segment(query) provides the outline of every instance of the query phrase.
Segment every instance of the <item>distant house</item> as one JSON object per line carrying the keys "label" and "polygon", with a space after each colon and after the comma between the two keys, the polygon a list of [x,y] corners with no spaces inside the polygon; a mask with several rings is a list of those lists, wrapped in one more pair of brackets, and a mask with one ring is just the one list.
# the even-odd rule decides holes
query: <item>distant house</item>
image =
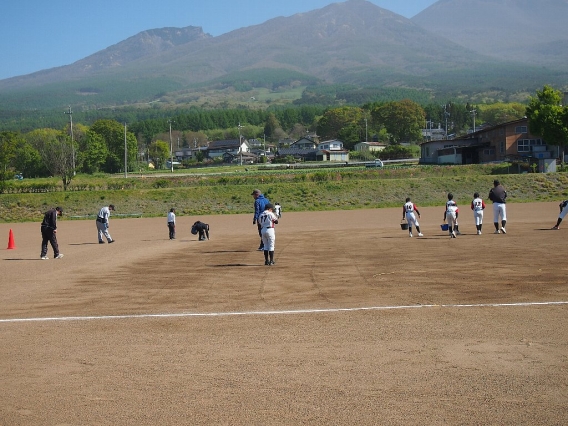
{"label": "distant house", "polygon": [[181,148],[174,151],[174,156],[178,161],[182,161],[193,157],[194,153],[194,149],[190,148]]}
{"label": "distant house", "polygon": [[349,156],[349,152],[343,149],[343,142],[336,140],[329,140],[317,144],[312,140],[310,138],[304,137],[295,142],[288,148],[278,148],[276,155],[280,157],[292,156],[294,159],[304,161],[348,161]]}
{"label": "distant house", "polygon": [[338,161],[345,162],[349,160],[349,152],[344,149],[344,145],[342,141],[334,139],[321,142],[317,146],[316,161]]}
{"label": "distant house", "polygon": [[238,139],[233,140],[226,140],[214,141],[210,142],[207,148],[207,156],[210,158],[222,157],[225,153],[230,153],[235,155],[246,152],[250,152],[250,147],[247,141],[243,139],[240,143]]}
{"label": "distant house", "polygon": [[345,162],[349,161],[349,152],[346,150],[322,150],[318,149],[316,156],[316,161],[330,161]]}
{"label": "distant house", "polygon": [[428,141],[421,144],[421,153],[420,162],[426,164],[474,164],[529,157],[542,159],[555,158],[557,147],[549,148],[541,137],[529,133],[528,118],[524,118],[479,130],[464,137],[451,140]]}
{"label": "distant house", "polygon": [[294,158],[297,161],[317,161],[317,149],[284,148],[278,148],[276,152],[276,157],[282,158],[290,156]]}
{"label": "distant house", "polygon": [[317,145],[312,139],[307,137],[303,137],[289,145],[289,148],[300,149],[314,149],[318,146]]}
{"label": "distant house", "polygon": [[343,150],[343,146],[344,146],[342,141],[334,139],[335,140],[330,140],[324,141],[318,144],[317,147],[320,150],[338,151]]}
{"label": "distant house", "polygon": [[384,150],[387,146],[387,144],[378,142],[360,142],[356,144],[355,143],[354,150],[360,152],[378,152]]}
{"label": "distant house", "polygon": [[422,129],[422,136],[425,141],[429,141],[444,140],[446,135],[446,131],[439,126],[436,128],[430,128]]}
{"label": "distant house", "polygon": [[223,155],[223,162],[231,164],[250,164],[257,163],[259,156],[253,153],[247,152],[237,153],[237,154],[230,152],[225,152]]}
{"label": "distant house", "polygon": [[251,139],[247,139],[248,145],[249,143],[250,148],[260,148],[264,146],[265,144],[264,140],[256,139],[257,138],[253,138]]}
{"label": "distant house", "polygon": [[286,138],[284,139],[280,139],[278,142],[277,146],[280,147],[288,147],[294,143],[295,141],[294,139]]}

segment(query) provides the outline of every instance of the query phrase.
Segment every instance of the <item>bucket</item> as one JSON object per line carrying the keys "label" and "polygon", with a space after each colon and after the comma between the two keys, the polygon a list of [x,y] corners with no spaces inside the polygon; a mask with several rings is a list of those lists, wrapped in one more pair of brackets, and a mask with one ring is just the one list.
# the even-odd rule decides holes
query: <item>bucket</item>
{"label": "bucket", "polygon": [[401,222],[400,225],[401,229],[404,230],[408,230],[409,226],[407,222]]}
{"label": "bucket", "polygon": [[448,231],[449,229],[449,225],[447,224],[441,224],[443,225],[439,225],[441,226],[441,230],[444,231]]}

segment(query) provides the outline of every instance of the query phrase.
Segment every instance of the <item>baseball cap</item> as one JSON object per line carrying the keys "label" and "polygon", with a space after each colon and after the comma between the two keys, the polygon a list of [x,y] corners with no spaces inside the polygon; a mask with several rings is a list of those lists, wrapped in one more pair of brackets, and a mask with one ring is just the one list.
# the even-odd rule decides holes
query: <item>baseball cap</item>
{"label": "baseball cap", "polygon": [[499,180],[494,180],[494,182],[493,182],[495,186],[496,186],[500,184]]}
{"label": "baseball cap", "polygon": [[109,209],[115,211],[115,206],[112,204],[111,203],[108,207]]}
{"label": "baseball cap", "polygon": [[61,212],[59,213],[63,214],[63,210],[62,208],[58,206],[58,207],[55,208],[55,210]]}
{"label": "baseball cap", "polygon": [[265,205],[265,210],[272,209],[274,209],[274,205],[270,203],[269,203]]}
{"label": "baseball cap", "polygon": [[261,191],[259,189],[255,189],[251,194],[252,195],[261,194]]}

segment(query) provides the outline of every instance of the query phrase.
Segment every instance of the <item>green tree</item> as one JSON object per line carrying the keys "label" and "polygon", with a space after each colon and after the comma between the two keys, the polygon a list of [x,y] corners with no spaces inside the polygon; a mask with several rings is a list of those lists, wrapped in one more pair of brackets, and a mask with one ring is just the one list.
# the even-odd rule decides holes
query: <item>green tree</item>
{"label": "green tree", "polygon": [[[108,152],[105,162],[104,171],[110,173],[114,173],[124,171],[125,138],[124,129],[124,125],[114,120],[105,120],[97,120],[91,127],[90,130],[102,136],[107,148]],[[132,163],[136,161],[137,155],[137,141],[135,135],[128,131],[126,135],[127,161],[127,167],[132,168]]]}
{"label": "green tree", "polygon": [[151,143],[149,147],[149,154],[154,163],[155,167],[158,169],[164,168],[166,160],[170,157],[169,142],[158,140]]}
{"label": "green tree", "polygon": [[197,162],[203,162],[205,155],[203,151],[200,150],[195,152],[195,158]]}
{"label": "green tree", "polygon": [[493,125],[497,125],[522,118],[525,114],[526,110],[526,106],[519,103],[497,103],[495,104],[481,106],[477,108],[479,116],[479,122],[487,123]]}
{"label": "green tree", "polygon": [[351,151],[349,154],[349,159],[353,161],[371,161],[378,157],[373,153],[375,152],[367,151]]}
{"label": "green tree", "polygon": [[80,144],[80,148],[78,158],[78,163],[81,164],[81,170],[85,173],[93,174],[100,171],[103,169],[108,157],[109,152],[106,143],[101,135],[90,130],[88,130],[85,135]]}
{"label": "green tree", "polygon": [[16,156],[17,148],[19,142],[21,138],[16,132],[0,132],[0,193],[4,192],[7,180],[12,178],[13,173],[10,169]]}
{"label": "green tree", "polygon": [[361,141],[364,136],[364,109],[357,107],[350,107],[346,106],[344,107],[336,108],[325,111],[318,124],[317,133],[324,139],[331,139],[336,138],[342,140],[346,149],[351,150],[357,142]]}
{"label": "green tree", "polygon": [[38,150],[27,141],[24,138],[21,143],[18,145],[14,162],[15,169],[25,177],[44,177],[49,176],[49,172],[44,163]]}
{"label": "green tree", "polygon": [[391,142],[396,144],[405,141],[417,141],[422,139],[421,129],[423,128],[425,121],[425,112],[420,105],[410,100],[406,99],[401,101],[385,103],[372,109],[371,113],[374,123],[380,123],[387,131],[391,137]]}
{"label": "green tree", "polygon": [[189,131],[183,133],[183,137],[184,145],[191,148],[199,147],[207,145],[207,136],[202,132],[197,132]]}
{"label": "green tree", "polygon": [[279,122],[274,113],[270,113],[267,118],[264,128],[264,134],[272,141],[276,130],[277,129],[281,127]]}
{"label": "green tree", "polygon": [[549,86],[545,85],[542,91],[537,91],[535,97],[531,97],[529,104],[526,110],[526,115],[529,121],[530,132],[536,135],[540,135],[548,144],[560,146],[564,146],[568,144],[568,106],[561,106],[562,93]]}
{"label": "green tree", "polygon": [[74,147],[70,138],[65,132],[52,129],[37,129],[25,135],[26,140],[38,151],[45,166],[51,175],[55,176],[59,176],[62,180],[64,190],[66,190],[75,175],[75,170],[73,167],[73,155],[76,150],[76,143]]}
{"label": "green tree", "polygon": [[386,160],[412,158],[414,155],[411,147],[404,146],[400,145],[391,145],[382,150],[380,155],[381,159]]}

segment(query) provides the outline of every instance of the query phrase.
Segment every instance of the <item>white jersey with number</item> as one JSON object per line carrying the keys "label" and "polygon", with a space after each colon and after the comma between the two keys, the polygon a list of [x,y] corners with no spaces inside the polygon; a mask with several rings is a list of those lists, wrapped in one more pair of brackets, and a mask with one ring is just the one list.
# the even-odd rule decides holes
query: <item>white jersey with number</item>
{"label": "white jersey with number", "polygon": [[485,207],[484,203],[482,199],[478,197],[473,200],[471,206],[472,206],[472,210],[475,212],[483,211],[483,210]]}
{"label": "white jersey with number", "polygon": [[458,213],[459,210],[457,205],[455,201],[453,200],[449,200],[446,204],[446,212],[449,214],[453,214]]}
{"label": "white jersey with number", "polygon": [[261,232],[263,232],[269,229],[273,229],[274,227],[275,221],[277,221],[277,217],[274,213],[267,210],[266,210],[259,216],[258,221],[261,226]]}
{"label": "white jersey with number", "polygon": [[276,215],[272,212],[266,210],[259,216],[258,221],[261,227],[261,235],[263,246],[265,251],[274,251],[275,247],[275,230],[274,226],[277,221]]}
{"label": "white jersey with number", "polygon": [[414,226],[418,227],[419,223],[416,217],[415,213],[417,213],[418,212],[415,204],[411,201],[410,202],[406,202],[403,207],[406,217],[407,223],[411,226],[415,225]]}
{"label": "white jersey with number", "polygon": [[459,211],[458,207],[455,201],[453,200],[448,200],[446,204],[446,219],[450,227],[452,228],[457,225],[458,225],[457,216],[457,215]]}

